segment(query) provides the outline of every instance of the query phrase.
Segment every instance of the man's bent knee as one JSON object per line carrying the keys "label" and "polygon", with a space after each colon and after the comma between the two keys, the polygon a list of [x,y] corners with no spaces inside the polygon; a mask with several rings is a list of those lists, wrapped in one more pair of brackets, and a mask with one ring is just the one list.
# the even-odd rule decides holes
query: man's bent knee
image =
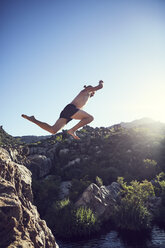
{"label": "man's bent knee", "polygon": [[49,131],[50,133],[55,134],[58,132],[52,127],[51,127]]}
{"label": "man's bent knee", "polygon": [[54,134],[58,133],[53,130],[51,130],[50,133]]}
{"label": "man's bent knee", "polygon": [[93,121],[94,119],[95,118],[91,115],[88,117],[89,123]]}

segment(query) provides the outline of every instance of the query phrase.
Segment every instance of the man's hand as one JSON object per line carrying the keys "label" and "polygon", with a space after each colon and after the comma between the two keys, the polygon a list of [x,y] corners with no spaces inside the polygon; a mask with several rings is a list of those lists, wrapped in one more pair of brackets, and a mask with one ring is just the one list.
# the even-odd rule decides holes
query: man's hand
{"label": "man's hand", "polygon": [[[89,92],[94,92],[103,88],[103,83],[104,83],[101,79],[99,82],[99,85],[94,87],[90,85],[88,86],[84,85],[85,90],[87,90]],[[93,95],[92,94],[92,96],[93,96]]]}
{"label": "man's hand", "polygon": [[101,80],[100,79],[99,84],[100,89],[103,88],[103,83],[105,83]]}
{"label": "man's hand", "polygon": [[103,80],[100,80],[99,83],[99,85],[104,83]]}

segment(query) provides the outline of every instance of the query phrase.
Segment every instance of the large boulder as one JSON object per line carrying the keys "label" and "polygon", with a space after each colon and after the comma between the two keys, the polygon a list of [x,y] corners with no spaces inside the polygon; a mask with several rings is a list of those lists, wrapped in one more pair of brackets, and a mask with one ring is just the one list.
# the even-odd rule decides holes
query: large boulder
{"label": "large boulder", "polygon": [[73,160],[68,162],[68,164],[64,166],[64,169],[66,169],[74,166],[80,164],[81,159],[80,158],[76,158]]}
{"label": "large boulder", "polygon": [[14,248],[18,247],[27,248],[27,247],[32,248],[57,248],[58,246],[55,241],[55,239],[51,231],[47,226],[45,221],[40,219],[39,213],[36,208],[32,203],[33,197],[31,186],[31,172],[25,167],[12,161],[10,156],[8,152],[4,149],[0,147],[0,238],[0,247],[5,248]]}
{"label": "large boulder", "polygon": [[42,155],[34,154],[36,155],[32,155],[28,156],[28,164],[27,162],[26,166],[32,173],[33,177],[38,179],[43,177],[49,174],[50,174],[50,172],[52,168],[52,163],[51,159],[45,156],[46,155]]}
{"label": "large boulder", "polygon": [[95,184],[93,183],[85,190],[80,198],[75,204],[77,207],[82,206],[88,207],[92,209],[99,218],[104,221],[109,219],[112,215],[114,210],[114,208],[120,199],[118,198],[120,197],[119,194],[121,188],[119,184],[117,182],[113,182],[111,185],[107,186],[103,186],[99,187]]}

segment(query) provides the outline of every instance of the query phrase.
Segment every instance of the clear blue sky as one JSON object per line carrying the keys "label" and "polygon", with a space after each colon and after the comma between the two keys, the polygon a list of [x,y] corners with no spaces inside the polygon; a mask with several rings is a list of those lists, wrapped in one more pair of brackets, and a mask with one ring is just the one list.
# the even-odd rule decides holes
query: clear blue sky
{"label": "clear blue sky", "polygon": [[[125,121],[130,121],[144,117],[148,117],[165,122],[164,108],[165,104],[165,1],[160,0],[55,0],[0,0],[0,107],[0,123],[8,133],[14,136],[21,135],[44,135],[49,134],[21,117],[21,114],[33,115],[40,120],[54,124],[64,106],[71,101],[82,88],[84,84],[96,85],[100,79],[105,80],[104,88],[96,93],[90,100],[84,109],[96,118],[90,126],[108,126]],[[74,125],[77,121],[72,121],[66,128]]]}

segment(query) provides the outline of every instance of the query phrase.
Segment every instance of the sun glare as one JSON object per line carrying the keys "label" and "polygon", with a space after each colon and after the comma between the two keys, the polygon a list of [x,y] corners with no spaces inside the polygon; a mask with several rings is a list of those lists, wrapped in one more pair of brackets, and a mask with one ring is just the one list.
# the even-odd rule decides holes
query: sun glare
{"label": "sun glare", "polygon": [[164,94],[165,90],[155,86],[155,88],[153,89],[148,90],[148,91],[143,98],[143,100],[140,105],[140,108],[144,115],[145,116],[149,117],[157,121],[164,122],[165,124],[165,113],[164,115],[165,101]]}

